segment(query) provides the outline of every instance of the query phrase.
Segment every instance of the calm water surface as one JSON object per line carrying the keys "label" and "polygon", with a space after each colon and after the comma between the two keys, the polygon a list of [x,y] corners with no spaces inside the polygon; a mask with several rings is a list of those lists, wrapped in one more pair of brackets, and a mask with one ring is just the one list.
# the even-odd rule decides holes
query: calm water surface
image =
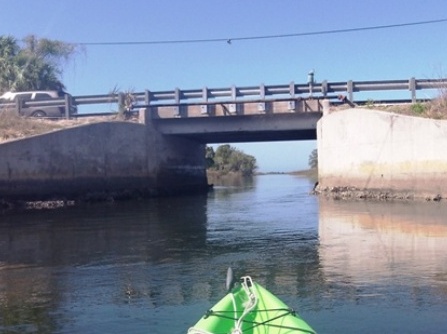
{"label": "calm water surface", "polygon": [[235,184],[218,186],[207,195],[98,205],[47,212],[27,212],[0,216],[0,333],[185,333],[203,313],[225,294],[225,278],[227,267],[231,266],[238,275],[249,274],[296,310],[320,333],[446,333],[447,326],[447,205],[443,203],[406,203],[334,202],[308,195],[314,184],[308,179],[287,175],[266,175]]}

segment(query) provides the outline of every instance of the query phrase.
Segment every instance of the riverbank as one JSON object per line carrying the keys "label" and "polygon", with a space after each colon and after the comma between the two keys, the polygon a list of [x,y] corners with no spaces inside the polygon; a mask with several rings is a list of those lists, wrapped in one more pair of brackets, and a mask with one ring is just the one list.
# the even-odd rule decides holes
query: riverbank
{"label": "riverbank", "polygon": [[4,112],[0,112],[0,143],[11,141],[51,132],[63,129],[93,123],[117,121],[123,121],[115,115],[111,116],[102,116],[82,117],[74,119],[55,119],[33,118],[26,118],[20,117],[12,113]]}

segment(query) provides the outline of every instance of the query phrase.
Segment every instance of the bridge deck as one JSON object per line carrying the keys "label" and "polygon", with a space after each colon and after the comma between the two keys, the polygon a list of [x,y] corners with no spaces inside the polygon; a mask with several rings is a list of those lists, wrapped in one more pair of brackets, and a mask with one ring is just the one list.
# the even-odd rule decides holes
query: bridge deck
{"label": "bridge deck", "polygon": [[212,117],[188,118],[177,118],[153,119],[154,125],[158,131],[166,135],[173,135],[185,137],[204,143],[258,142],[263,141],[309,140],[316,140],[316,125],[321,116],[321,112],[311,112],[307,113],[295,113],[271,114],[248,116]]}

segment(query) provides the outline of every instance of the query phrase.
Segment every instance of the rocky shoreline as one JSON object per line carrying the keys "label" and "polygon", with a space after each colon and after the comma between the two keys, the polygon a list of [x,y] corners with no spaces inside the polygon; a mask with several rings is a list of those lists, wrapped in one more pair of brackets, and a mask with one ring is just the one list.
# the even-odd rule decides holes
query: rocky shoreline
{"label": "rocky shoreline", "polygon": [[413,193],[409,192],[388,191],[381,189],[361,189],[354,187],[320,187],[317,183],[312,192],[315,196],[316,195],[337,200],[372,200],[387,201],[391,200],[420,201],[432,201],[439,202],[443,199],[441,195],[437,194],[431,195],[418,196]]}

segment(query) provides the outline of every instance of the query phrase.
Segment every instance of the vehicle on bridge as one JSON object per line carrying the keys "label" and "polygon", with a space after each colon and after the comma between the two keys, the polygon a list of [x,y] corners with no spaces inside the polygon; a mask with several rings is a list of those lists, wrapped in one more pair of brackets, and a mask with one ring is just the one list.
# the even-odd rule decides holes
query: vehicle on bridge
{"label": "vehicle on bridge", "polygon": [[[71,95],[62,91],[26,91],[22,92],[7,92],[0,96],[0,111],[4,112],[10,110],[17,112],[19,116],[30,117],[37,117],[60,118],[66,116],[66,105],[65,101],[67,96],[71,99]],[[77,115],[77,106],[70,103],[69,111],[69,115]],[[33,104],[28,102],[45,102],[53,102],[45,105],[35,103]]]}

